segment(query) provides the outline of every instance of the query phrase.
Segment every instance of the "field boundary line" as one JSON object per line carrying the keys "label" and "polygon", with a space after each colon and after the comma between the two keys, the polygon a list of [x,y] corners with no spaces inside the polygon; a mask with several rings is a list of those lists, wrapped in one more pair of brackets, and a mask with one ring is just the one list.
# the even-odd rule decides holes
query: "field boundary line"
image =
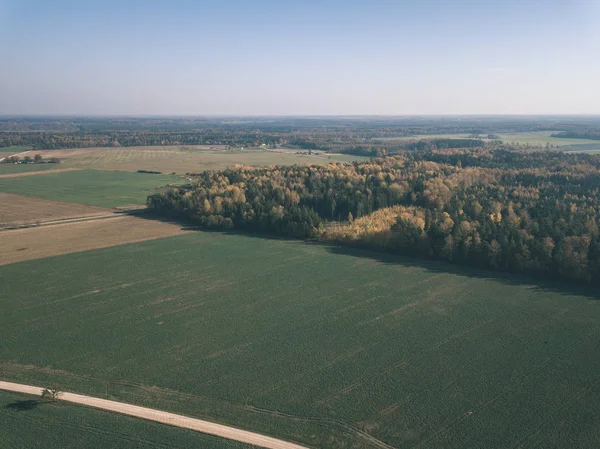
{"label": "field boundary line", "polygon": [[47,221],[12,225],[0,226],[0,232],[3,231],[14,230],[56,225],[73,223],[89,221],[102,220],[124,217],[138,214],[144,211],[144,209],[138,210],[116,211],[109,214],[67,218]]}
{"label": "field boundary line", "polygon": [[[269,449],[308,449],[308,447],[252,432],[224,425],[163,411],[95,397],[65,392],[61,392],[57,394],[59,400],[135,417],[177,427],[200,432]],[[0,390],[41,396],[45,388],[36,386],[0,381]]]}
{"label": "field boundary line", "polygon": [[49,174],[53,174],[66,172],[77,171],[81,171],[84,169],[78,168],[63,168],[61,169],[53,169],[45,170],[31,171],[12,173],[6,173],[0,174],[0,179],[9,178],[15,178],[33,176],[39,176]]}

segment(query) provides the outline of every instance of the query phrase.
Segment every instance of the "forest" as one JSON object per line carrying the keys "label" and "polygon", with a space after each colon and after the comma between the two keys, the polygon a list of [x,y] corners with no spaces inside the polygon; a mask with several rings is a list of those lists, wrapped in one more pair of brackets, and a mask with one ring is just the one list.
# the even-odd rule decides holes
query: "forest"
{"label": "forest", "polygon": [[[78,117],[0,117],[0,147],[29,146],[36,150],[96,147],[120,147],[174,145],[228,145],[236,147],[256,147],[260,146],[293,148],[374,156],[390,155],[404,151],[444,148],[481,146],[480,136],[487,136],[487,140],[495,140],[499,133],[517,133],[537,131],[553,131],[557,137],[591,136],[600,129],[600,119],[596,117],[578,117],[576,121],[568,117],[513,117],[509,116],[471,117],[330,117],[181,117],[114,117],[110,118]],[[452,142],[446,138],[439,139],[440,135],[470,136],[462,142]],[[428,136],[437,141],[432,144]]]}
{"label": "forest", "polygon": [[319,150],[328,152],[372,156],[378,156],[406,151],[445,148],[475,147],[483,145],[483,141],[476,139],[447,138],[443,139],[415,139],[393,142],[382,142],[363,138],[348,130],[340,134],[301,132],[284,133],[253,130],[211,128],[195,131],[161,132],[131,131],[96,133],[40,132],[0,133],[0,147],[21,146],[30,146],[36,149],[58,149],[104,147],[158,146],[173,145],[227,145],[237,147],[258,147],[262,145],[271,148],[282,146],[307,150]]}
{"label": "forest", "polygon": [[263,143],[267,145],[276,145],[281,142],[281,138],[274,134],[265,134],[255,131],[211,129],[199,131],[181,131],[175,132],[165,131],[149,132],[145,131],[93,132],[41,132],[33,131],[0,133],[0,147],[21,146],[30,146],[36,149],[58,149],[104,147],[158,146],[171,145],[214,145],[257,146]]}
{"label": "forest", "polygon": [[419,258],[443,260],[459,264],[585,283],[597,283],[600,279],[600,157],[556,152],[516,152],[500,145],[486,147],[457,149],[447,148],[408,152],[399,155],[375,158],[363,163],[257,168],[240,167],[217,172],[207,171],[193,176],[191,184],[153,194],[148,199],[148,206],[155,214],[190,221],[208,228],[236,229],[299,238],[307,238],[365,247]]}
{"label": "forest", "polygon": [[552,134],[552,137],[561,138],[589,139],[592,140],[600,140],[600,129],[596,128],[594,129],[578,130],[564,131]]}
{"label": "forest", "polygon": [[[437,149],[458,148],[472,148],[484,146],[484,141],[477,139],[451,138],[436,138],[434,139],[428,139],[408,140],[403,142],[380,144],[382,143],[368,144],[357,144],[349,146],[333,147],[325,147],[320,149],[339,152],[345,154],[351,154],[365,156],[378,157],[397,154],[408,151],[429,151]],[[497,140],[496,144],[502,143]]]}

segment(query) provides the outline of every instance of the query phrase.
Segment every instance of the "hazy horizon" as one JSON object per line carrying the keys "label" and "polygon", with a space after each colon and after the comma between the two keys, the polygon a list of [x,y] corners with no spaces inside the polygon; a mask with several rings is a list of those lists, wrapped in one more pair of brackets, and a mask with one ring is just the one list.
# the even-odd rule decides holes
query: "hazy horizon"
{"label": "hazy horizon", "polygon": [[123,114],[117,113],[95,114],[78,113],[74,114],[65,113],[33,114],[29,113],[19,114],[0,114],[0,118],[62,118],[119,118],[158,119],[162,118],[179,119],[191,119],[247,118],[265,119],[270,118],[284,119],[289,118],[345,118],[349,119],[390,118],[406,119],[411,118],[511,118],[519,119],[544,118],[600,118],[600,113],[540,114],[533,113],[529,114],[513,114],[509,113],[487,114],[439,114],[435,113],[413,114],[284,114],[254,114],[250,113],[244,114],[225,113],[221,114],[149,114]]}
{"label": "hazy horizon", "polygon": [[594,57],[600,44],[600,1],[596,0],[419,1],[277,1],[142,1],[0,0],[0,58],[5,68],[0,74],[0,116],[180,117],[315,117],[338,116],[355,117],[461,116],[600,116],[600,61]]}

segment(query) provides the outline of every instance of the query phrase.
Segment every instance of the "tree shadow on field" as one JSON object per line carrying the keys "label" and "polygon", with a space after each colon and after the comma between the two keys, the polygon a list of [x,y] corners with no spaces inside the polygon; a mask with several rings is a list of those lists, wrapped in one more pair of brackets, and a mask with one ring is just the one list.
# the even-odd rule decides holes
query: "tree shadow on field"
{"label": "tree shadow on field", "polygon": [[5,405],[5,408],[18,411],[27,411],[35,409],[39,406],[44,404],[44,402],[37,400],[22,400],[20,401],[16,401]]}
{"label": "tree shadow on field", "polygon": [[192,231],[196,230],[201,231],[206,231],[206,229],[197,224],[187,220],[181,219],[174,217],[170,217],[162,216],[151,211],[146,209],[147,210],[137,210],[128,214],[128,215],[133,216],[139,219],[162,222],[172,224],[179,225],[183,231]]}
{"label": "tree shadow on field", "polygon": [[197,231],[214,234],[243,236],[257,239],[279,241],[308,245],[315,245],[323,248],[331,254],[365,258],[386,264],[408,267],[419,267],[436,274],[447,273],[465,277],[493,281],[512,286],[524,286],[532,288],[540,292],[549,292],[572,296],[578,296],[590,300],[600,300],[600,286],[582,285],[565,281],[558,282],[546,278],[493,270],[449,263],[450,262],[414,258],[383,251],[378,251],[354,245],[344,245],[314,240],[305,240],[270,234],[248,232],[234,229],[228,230],[208,229],[189,221],[171,217],[165,217],[149,212],[136,214],[137,217],[150,220],[159,221],[180,225],[182,230]]}
{"label": "tree shadow on field", "polygon": [[368,258],[381,263],[409,267],[419,267],[436,274],[443,273],[484,280],[489,280],[512,286],[526,286],[541,292],[550,292],[573,296],[580,296],[586,299],[595,300],[600,300],[600,287],[584,285],[566,282],[560,282],[547,279],[519,274],[460,265],[442,261],[418,259],[384,252],[380,252],[353,246],[347,246],[319,243],[324,245],[329,253],[348,256]]}

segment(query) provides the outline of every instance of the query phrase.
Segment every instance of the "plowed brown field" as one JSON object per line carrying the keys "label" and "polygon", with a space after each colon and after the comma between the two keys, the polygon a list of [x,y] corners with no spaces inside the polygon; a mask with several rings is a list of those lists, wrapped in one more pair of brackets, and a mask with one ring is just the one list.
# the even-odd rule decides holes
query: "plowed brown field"
{"label": "plowed brown field", "polygon": [[57,225],[16,230],[0,231],[0,266],[21,261],[107,247],[176,235],[186,233],[179,225],[129,216],[98,220],[61,224]]}
{"label": "plowed brown field", "polygon": [[98,215],[105,215],[111,213],[111,209],[84,205],[73,203],[48,200],[0,192],[0,225],[24,224],[68,218],[79,217],[84,217]]}

